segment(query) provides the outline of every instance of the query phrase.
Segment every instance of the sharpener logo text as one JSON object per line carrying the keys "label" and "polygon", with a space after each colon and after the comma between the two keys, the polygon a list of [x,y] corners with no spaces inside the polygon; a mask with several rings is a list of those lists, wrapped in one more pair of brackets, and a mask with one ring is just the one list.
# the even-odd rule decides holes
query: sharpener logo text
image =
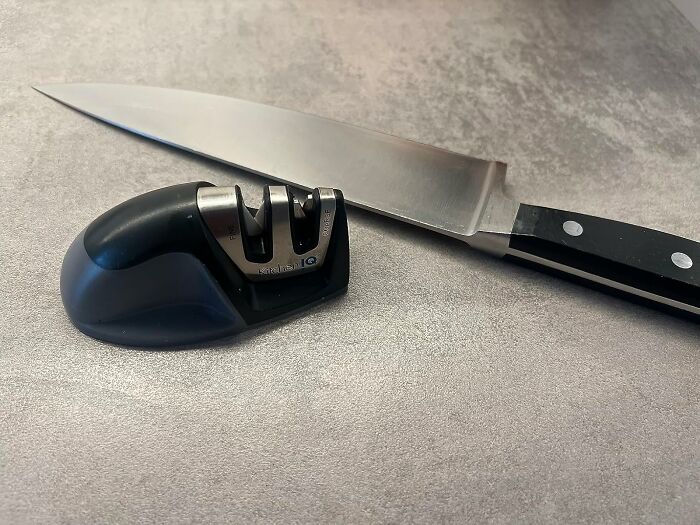
{"label": "sharpener logo text", "polygon": [[330,232],[331,224],[331,211],[327,210],[326,209],[323,213],[322,222],[322,236],[328,236]]}
{"label": "sharpener logo text", "polygon": [[299,262],[262,268],[259,269],[259,274],[264,275],[274,275],[284,273],[291,272],[317,264],[317,257],[313,256],[299,259]]}

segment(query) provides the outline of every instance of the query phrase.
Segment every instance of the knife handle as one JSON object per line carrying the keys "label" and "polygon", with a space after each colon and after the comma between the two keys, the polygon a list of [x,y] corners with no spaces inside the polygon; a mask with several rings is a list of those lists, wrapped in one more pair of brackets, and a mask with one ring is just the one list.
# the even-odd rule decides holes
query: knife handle
{"label": "knife handle", "polygon": [[700,319],[700,243],[652,229],[588,215],[524,204],[520,204],[513,228],[506,257],[584,282],[597,288],[602,287],[662,308],[689,315],[695,320]]}

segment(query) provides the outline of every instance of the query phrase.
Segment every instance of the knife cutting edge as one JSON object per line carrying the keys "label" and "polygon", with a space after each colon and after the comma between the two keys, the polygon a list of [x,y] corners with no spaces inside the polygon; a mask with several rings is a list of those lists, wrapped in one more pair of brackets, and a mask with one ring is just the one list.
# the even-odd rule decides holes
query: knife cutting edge
{"label": "knife cutting edge", "polygon": [[232,98],[189,91],[153,87],[86,83],[35,86],[38,91],[68,106],[122,129],[307,190],[316,187],[342,188],[346,203],[462,240],[472,247],[602,288],[697,319],[700,314],[700,242],[651,229],[593,216],[516,202],[503,194],[506,164],[482,160],[386,134],[308,114]]}

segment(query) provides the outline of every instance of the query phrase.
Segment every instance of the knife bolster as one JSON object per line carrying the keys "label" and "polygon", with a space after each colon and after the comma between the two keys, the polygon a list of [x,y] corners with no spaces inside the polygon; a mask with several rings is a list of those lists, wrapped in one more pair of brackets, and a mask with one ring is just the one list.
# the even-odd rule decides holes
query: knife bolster
{"label": "knife bolster", "polygon": [[504,196],[499,189],[494,189],[491,194],[478,223],[477,232],[463,239],[472,247],[488,253],[497,257],[503,257],[508,251],[511,236],[520,204]]}

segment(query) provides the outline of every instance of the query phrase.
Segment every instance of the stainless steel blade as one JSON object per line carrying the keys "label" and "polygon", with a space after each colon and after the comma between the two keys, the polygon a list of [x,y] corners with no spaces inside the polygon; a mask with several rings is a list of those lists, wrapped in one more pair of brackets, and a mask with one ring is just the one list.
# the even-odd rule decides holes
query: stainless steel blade
{"label": "stainless steel blade", "polygon": [[341,189],[350,204],[464,240],[475,246],[500,254],[504,254],[519,204],[503,197],[501,191],[507,166],[498,162],[482,160],[378,132],[303,113],[227,97],[173,89],[111,84],[55,84],[36,86],[37,90],[73,108],[116,126],[167,144],[239,167],[258,174],[308,190],[317,187],[333,187]]}

